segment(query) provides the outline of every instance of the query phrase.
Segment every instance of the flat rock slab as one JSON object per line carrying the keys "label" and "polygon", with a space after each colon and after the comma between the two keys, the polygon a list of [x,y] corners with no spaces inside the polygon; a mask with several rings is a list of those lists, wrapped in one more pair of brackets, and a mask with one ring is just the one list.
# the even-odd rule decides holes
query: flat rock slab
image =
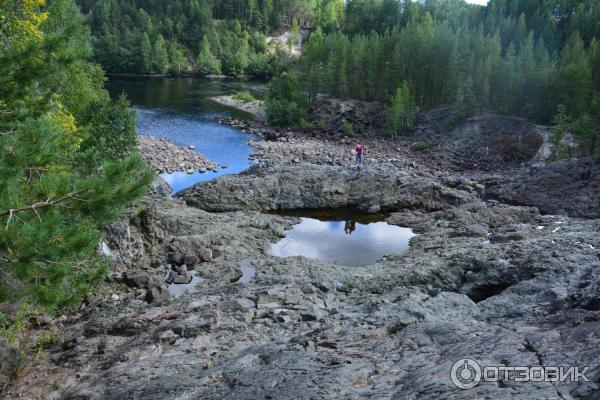
{"label": "flat rock slab", "polygon": [[473,201],[476,197],[474,186],[467,181],[461,190],[448,185],[428,174],[399,169],[386,164],[361,168],[303,164],[294,166],[254,167],[245,173],[222,177],[217,180],[196,185],[177,194],[189,205],[209,211],[259,210],[263,211],[310,208],[338,208],[347,207],[360,209],[365,211],[376,208],[383,211],[404,208],[419,209],[428,211],[443,209]]}

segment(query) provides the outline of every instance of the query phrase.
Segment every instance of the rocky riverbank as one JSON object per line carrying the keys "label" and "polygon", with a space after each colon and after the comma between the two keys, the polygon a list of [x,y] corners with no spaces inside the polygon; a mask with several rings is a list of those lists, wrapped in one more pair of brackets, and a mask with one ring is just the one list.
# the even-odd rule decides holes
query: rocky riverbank
{"label": "rocky riverbank", "polygon": [[[117,281],[132,288],[108,302],[90,300],[85,312],[59,323],[64,338],[34,364],[6,398],[40,399],[226,399],[400,398],[523,399],[542,398],[589,399],[600,389],[600,306],[600,254],[599,221],[541,215],[536,208],[509,206],[477,199],[468,188],[453,188],[465,201],[442,204],[433,212],[419,205],[430,192],[415,192],[412,210],[400,209],[389,217],[389,223],[413,227],[418,234],[407,252],[387,256],[366,268],[349,268],[298,257],[282,259],[266,255],[269,245],[282,236],[296,219],[261,213],[269,206],[251,212],[242,197],[228,212],[213,213],[189,206],[167,195],[169,190],[159,183],[144,200],[144,209],[114,225],[106,243],[111,255],[125,269]],[[591,366],[585,375],[590,381],[521,383],[497,381],[464,391],[451,384],[449,372],[454,362],[467,356],[485,365],[525,366]],[[155,265],[179,265],[185,263],[205,280],[201,285],[180,297],[172,298]],[[271,175],[265,171],[260,180],[254,180],[253,172],[240,176],[248,190]],[[253,265],[257,273],[252,279],[241,284],[242,263]],[[292,188],[284,184],[277,197],[286,199]],[[399,177],[406,184],[423,178]],[[219,183],[207,189],[220,194]],[[231,187],[227,179],[221,177],[222,187]],[[380,187],[380,195],[387,195],[387,186]],[[330,167],[314,167],[326,173]],[[308,194],[302,201],[313,201]]]}
{"label": "rocky riverbank", "polygon": [[267,122],[266,113],[264,103],[262,100],[258,100],[247,102],[242,101],[237,99],[230,95],[224,95],[222,96],[215,96],[210,99],[214,101],[225,106],[232,107],[250,114],[260,122]]}
{"label": "rocky riverbank", "polygon": [[[361,168],[349,166],[354,139],[279,131],[267,141],[253,143],[260,164],[245,172],[196,185],[173,198],[169,187],[158,178],[140,206],[107,228],[101,251],[113,262],[109,291],[89,296],[78,312],[51,322],[63,335],[42,354],[9,389],[5,398],[80,400],[251,399],[445,398],[450,399],[594,399],[600,391],[600,235],[598,159],[594,158],[538,166],[500,157],[504,139],[492,153],[458,154],[489,138],[500,118],[472,120],[444,138],[422,133],[432,143],[430,148],[404,138],[359,138],[367,147],[367,164]],[[412,228],[415,233],[406,252],[387,255],[367,267],[351,268],[302,257],[276,258],[268,251],[299,219],[275,214],[271,211],[344,207],[370,212],[387,211],[387,223]],[[586,379],[575,382],[516,382],[499,377],[468,390],[458,389],[449,378],[452,365],[465,357],[489,366],[586,367]],[[0,383],[7,381],[11,352],[0,342]],[[538,128],[514,120],[514,132],[539,132]],[[442,145],[469,133],[448,151]],[[174,282],[187,283],[194,279],[185,294]],[[489,167],[469,169],[489,162]]]}
{"label": "rocky riverbank", "polygon": [[[218,119],[219,123],[227,124],[246,132],[252,132],[267,140],[252,143],[256,151],[252,158],[267,160],[282,164],[299,164],[306,163],[332,165],[350,165],[352,161],[351,151],[357,143],[366,145],[366,163],[393,163],[399,166],[413,165],[432,171],[456,171],[470,176],[512,170],[532,161],[541,162],[548,156],[548,145],[549,127],[534,125],[522,119],[489,114],[453,122],[453,108],[445,107],[418,113],[415,129],[406,135],[394,135],[385,134],[379,108],[373,110],[373,103],[365,103],[358,111],[356,102],[348,109],[343,103],[331,100],[324,110],[316,109],[312,112],[313,126],[306,128],[280,128],[271,126],[263,120]],[[357,125],[351,132],[345,132],[339,127],[345,124]],[[359,130],[360,121],[376,126]],[[241,104],[229,103],[234,107],[241,109]]]}
{"label": "rocky riverbank", "polygon": [[184,147],[178,145],[170,141],[152,136],[142,135],[138,135],[138,149],[145,161],[159,173],[185,172],[189,174],[196,172],[205,172],[217,169],[219,165],[207,159],[201,154],[197,150],[194,146]]}

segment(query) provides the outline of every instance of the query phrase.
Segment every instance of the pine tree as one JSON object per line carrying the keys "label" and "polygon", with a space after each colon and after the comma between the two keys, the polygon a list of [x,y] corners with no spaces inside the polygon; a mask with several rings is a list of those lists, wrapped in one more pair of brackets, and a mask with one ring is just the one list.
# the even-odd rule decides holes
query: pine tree
{"label": "pine tree", "polygon": [[582,40],[578,32],[574,32],[566,43],[561,52],[559,64],[559,76],[558,80],[562,94],[561,98],[563,103],[567,105],[572,116],[576,117],[582,114],[590,99],[592,83],[592,72]]}
{"label": "pine tree", "polygon": [[221,73],[220,63],[218,59],[214,56],[211,50],[209,41],[207,37],[205,36],[202,41],[200,47],[199,52],[196,63],[196,71],[200,76],[213,75],[217,75]]}
{"label": "pine tree", "polygon": [[173,74],[181,75],[184,71],[186,67],[186,61],[185,52],[182,46],[174,42],[169,42],[169,51],[170,67],[169,71]]}
{"label": "pine tree", "polygon": [[414,127],[416,112],[416,106],[407,82],[405,81],[401,86],[397,88],[396,92],[391,101],[391,104],[386,109],[386,120],[388,131],[389,132],[394,135],[407,132]]}
{"label": "pine tree", "polygon": [[455,105],[455,118],[460,119],[472,116],[477,112],[478,108],[477,100],[474,92],[473,85],[473,81],[471,77],[468,77],[467,79],[460,82],[456,96]]}
{"label": "pine tree", "polygon": [[266,111],[269,122],[277,126],[286,126],[295,124],[299,124],[304,115],[304,111],[306,106],[306,101],[303,95],[300,91],[299,84],[296,75],[292,73],[285,73],[280,76],[271,80],[269,83],[266,98]]}
{"label": "pine tree", "polygon": [[575,133],[579,146],[579,151],[581,155],[592,155],[600,150],[600,93],[596,93],[593,97],[588,111],[581,116],[576,122]]}
{"label": "pine tree", "polygon": [[158,73],[162,73],[166,72],[169,63],[169,59],[165,41],[162,35],[160,33],[156,39],[153,50],[153,71]]}
{"label": "pine tree", "polygon": [[288,46],[291,51],[297,44],[299,39],[299,28],[298,21],[294,18],[291,25],[290,30],[290,36],[288,42]]}
{"label": "pine tree", "polygon": [[[0,205],[0,296],[0,301],[20,299],[41,303],[50,310],[77,301],[102,275],[104,268],[95,251],[99,240],[99,226],[116,217],[137,197],[142,194],[152,177],[138,155],[132,155],[135,136],[133,115],[122,103],[111,103],[107,93],[101,88],[103,77],[84,61],[90,48],[86,40],[78,10],[70,0],[53,0],[48,7],[48,14],[41,12],[39,0],[0,1],[0,14],[9,22],[0,25],[0,147]],[[132,142],[122,148],[124,156],[120,157],[109,147],[111,139],[117,137],[133,138]],[[109,123],[97,130],[89,116],[99,112]],[[82,103],[77,107],[72,106],[77,101]],[[80,87],[71,86],[74,80]],[[124,118],[117,121],[120,112]]]}
{"label": "pine tree", "polygon": [[144,73],[148,73],[152,72],[152,46],[149,38],[148,33],[144,32],[140,46],[141,58],[141,64],[139,70]]}
{"label": "pine tree", "polygon": [[570,148],[563,143],[568,132],[568,128],[571,118],[565,105],[559,104],[557,108],[557,112],[553,120],[554,125],[550,139],[553,149],[552,158],[557,159],[562,158],[566,153],[568,148],[570,155]]}

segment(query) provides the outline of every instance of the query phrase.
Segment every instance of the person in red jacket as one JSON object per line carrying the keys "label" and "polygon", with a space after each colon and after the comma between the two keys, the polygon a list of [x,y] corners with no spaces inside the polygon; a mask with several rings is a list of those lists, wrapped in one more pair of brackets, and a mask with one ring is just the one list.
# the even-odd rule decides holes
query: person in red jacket
{"label": "person in red jacket", "polygon": [[357,144],[356,148],[354,149],[355,159],[355,164],[358,165],[362,165],[363,161],[364,153],[364,146],[361,144]]}

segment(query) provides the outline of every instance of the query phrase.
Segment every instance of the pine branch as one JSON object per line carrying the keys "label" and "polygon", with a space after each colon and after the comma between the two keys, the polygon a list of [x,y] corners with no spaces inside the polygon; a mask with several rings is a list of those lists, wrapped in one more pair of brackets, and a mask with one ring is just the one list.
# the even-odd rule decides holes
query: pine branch
{"label": "pine branch", "polygon": [[50,197],[46,201],[35,203],[31,205],[18,208],[14,209],[10,209],[0,213],[0,217],[8,215],[9,217],[6,226],[6,230],[10,225],[10,223],[15,214],[22,212],[34,212],[40,221],[41,223],[41,217],[37,210],[41,209],[55,206],[59,206],[66,201],[71,200],[79,200],[78,195],[88,190],[86,189],[82,189],[74,192],[72,192],[55,200]]}

